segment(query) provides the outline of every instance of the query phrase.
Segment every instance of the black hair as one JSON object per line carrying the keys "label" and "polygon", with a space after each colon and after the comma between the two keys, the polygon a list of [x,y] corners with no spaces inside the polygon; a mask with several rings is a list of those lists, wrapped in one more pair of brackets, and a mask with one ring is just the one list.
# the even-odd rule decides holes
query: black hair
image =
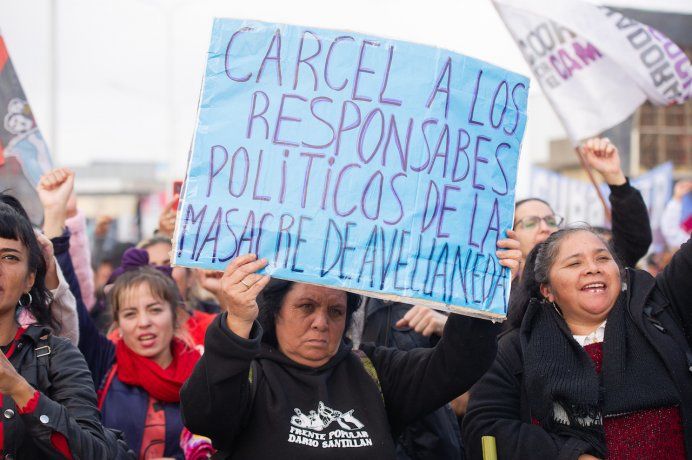
{"label": "black hair", "polygon": [[[43,254],[27,214],[19,201],[15,198],[0,191],[0,237],[7,239],[19,241],[26,247],[28,256],[27,264],[29,272],[35,275],[34,283],[29,292],[32,301],[24,307],[32,314],[39,324],[50,326],[59,331],[59,324],[52,320],[49,307],[52,300],[52,296],[45,283],[47,268]],[[16,314],[20,313],[18,308]]]}
{"label": "black hair", "polygon": [[[277,316],[281,308],[286,295],[296,282],[272,278],[268,285],[264,288],[257,298],[257,302],[259,307],[259,313],[258,320],[263,330],[263,334],[262,341],[267,344],[273,347],[278,348],[275,325]],[[347,302],[346,321],[344,333],[350,328],[353,313],[359,308],[361,301],[361,296],[347,291]]]}
{"label": "black hair", "polygon": [[536,245],[527,256],[522,274],[517,286],[513,286],[508,305],[507,326],[511,329],[520,327],[529,304],[534,299],[542,299],[543,297],[540,291],[541,285],[549,283],[549,271],[554,263],[560,248],[562,240],[571,235],[578,232],[589,232],[601,239],[615,261],[620,271],[622,280],[623,272],[623,265],[617,255],[598,230],[588,226],[579,225],[559,230],[553,233],[544,241]]}

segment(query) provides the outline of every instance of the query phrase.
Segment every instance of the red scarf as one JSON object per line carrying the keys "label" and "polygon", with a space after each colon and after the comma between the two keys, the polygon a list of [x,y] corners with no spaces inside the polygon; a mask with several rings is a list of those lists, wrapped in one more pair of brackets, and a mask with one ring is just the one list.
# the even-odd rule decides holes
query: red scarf
{"label": "red scarf", "polygon": [[188,347],[180,340],[174,338],[171,343],[171,348],[173,360],[167,368],[163,369],[153,360],[137,354],[124,344],[124,340],[119,340],[116,344],[117,375],[121,382],[144,388],[151,397],[163,402],[180,402],[179,392],[183,383],[191,374],[194,367],[200,356],[197,351]]}

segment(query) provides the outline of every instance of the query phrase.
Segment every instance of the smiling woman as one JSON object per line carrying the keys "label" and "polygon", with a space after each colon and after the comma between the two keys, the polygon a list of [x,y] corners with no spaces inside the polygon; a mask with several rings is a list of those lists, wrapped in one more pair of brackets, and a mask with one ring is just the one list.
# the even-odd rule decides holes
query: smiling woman
{"label": "smiling woman", "polygon": [[511,330],[499,340],[498,354],[492,367],[473,389],[464,422],[467,449],[472,458],[480,458],[481,436],[496,436],[499,458],[659,458],[664,451],[666,458],[689,458],[692,451],[692,425],[683,422],[692,418],[692,311],[689,300],[692,293],[692,242],[687,241],[656,280],[644,271],[621,268],[610,248],[593,229],[586,228],[568,228],[552,234],[529,253],[520,284],[510,300],[510,307],[516,314],[510,318]]}

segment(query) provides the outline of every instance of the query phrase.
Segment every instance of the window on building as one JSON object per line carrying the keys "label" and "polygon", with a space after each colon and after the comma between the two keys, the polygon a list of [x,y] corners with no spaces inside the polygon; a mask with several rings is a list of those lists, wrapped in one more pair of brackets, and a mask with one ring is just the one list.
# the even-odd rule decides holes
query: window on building
{"label": "window on building", "polygon": [[[666,107],[657,107],[647,102],[639,110],[638,119],[640,162],[641,167],[648,169],[667,161],[672,161],[676,168],[692,168],[692,100],[688,100],[685,104]],[[685,51],[688,56],[692,56],[692,48],[686,48]]]}

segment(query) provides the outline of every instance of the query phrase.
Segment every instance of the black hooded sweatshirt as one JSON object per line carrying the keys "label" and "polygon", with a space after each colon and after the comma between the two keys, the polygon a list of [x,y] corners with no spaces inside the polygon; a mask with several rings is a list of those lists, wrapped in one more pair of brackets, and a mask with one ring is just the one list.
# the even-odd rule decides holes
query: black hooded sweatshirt
{"label": "black hooded sweatshirt", "polygon": [[205,341],[205,352],[181,391],[181,410],[184,422],[190,431],[211,438],[215,448],[221,450],[221,458],[245,459],[286,458],[317,459],[394,459],[393,436],[405,425],[428,413],[466,391],[486,370],[494,358],[499,326],[488,321],[453,314],[448,320],[443,337],[435,348],[404,351],[365,344],[361,347],[375,368],[379,385],[366,369],[368,362],[352,351],[350,342],[344,340],[334,357],[322,367],[312,368],[295,363],[277,350],[261,342],[262,329],[256,322],[248,339],[241,338],[227,329],[225,312],[209,326]]}

